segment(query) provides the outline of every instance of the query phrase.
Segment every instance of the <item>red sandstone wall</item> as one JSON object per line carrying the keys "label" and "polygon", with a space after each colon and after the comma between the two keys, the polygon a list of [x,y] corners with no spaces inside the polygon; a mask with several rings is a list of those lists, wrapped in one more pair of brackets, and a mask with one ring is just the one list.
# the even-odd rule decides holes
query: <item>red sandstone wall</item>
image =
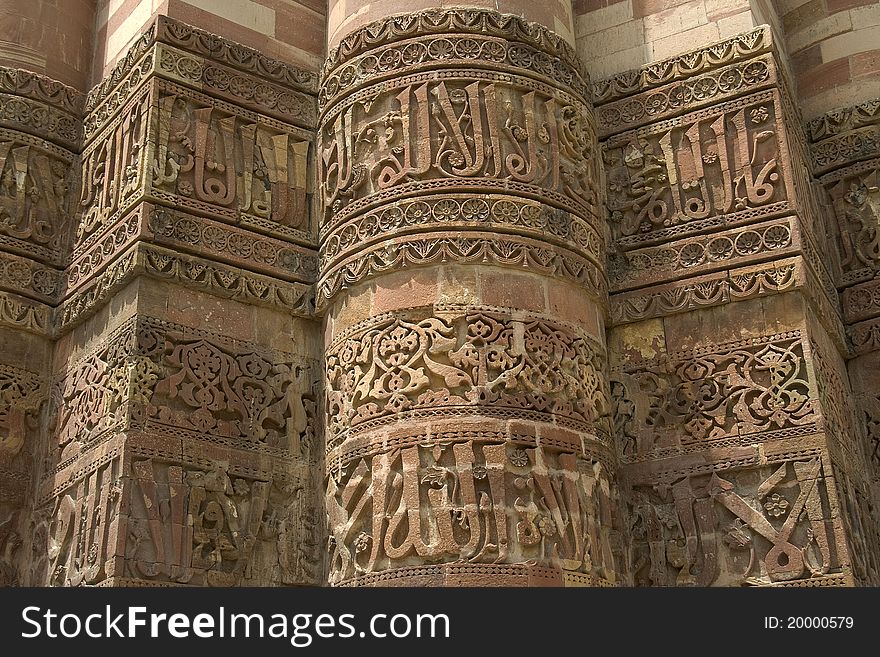
{"label": "red sandstone wall", "polygon": [[255,49],[271,57],[291,64],[313,69],[319,68],[323,60],[326,22],[326,9],[323,0],[247,0],[223,1],[213,0],[98,0],[93,84],[106,75],[157,14],[163,14]]}
{"label": "red sandstone wall", "polygon": [[835,108],[850,106],[880,96],[880,4],[875,0],[781,0],[778,5],[804,119],[809,120]]}

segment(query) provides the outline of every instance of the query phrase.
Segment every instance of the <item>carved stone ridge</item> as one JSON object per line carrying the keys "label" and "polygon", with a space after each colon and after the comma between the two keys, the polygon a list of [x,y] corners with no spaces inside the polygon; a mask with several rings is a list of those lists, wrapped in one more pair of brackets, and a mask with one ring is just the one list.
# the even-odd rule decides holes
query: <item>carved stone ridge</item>
{"label": "carved stone ridge", "polygon": [[159,16],[146,30],[115,67],[112,72],[90,91],[85,106],[85,113],[90,114],[130,72],[155,42],[165,43],[228,65],[235,68],[311,94],[316,93],[318,78],[316,74],[268,57],[255,50],[165,16]]}
{"label": "carved stone ridge", "polygon": [[81,115],[84,106],[85,96],[74,88],[48,77],[21,69],[6,67],[0,67],[0,91],[32,99],[74,115]]}
{"label": "carved stone ridge", "polygon": [[739,61],[747,59],[771,50],[773,46],[770,28],[762,26],[754,30],[740,34],[715,44],[613,76],[595,83],[593,87],[593,99],[597,106],[665,84],[672,81],[702,73]]}
{"label": "carved stone ridge", "polygon": [[817,142],[827,138],[869,125],[880,123],[880,97],[853,106],[837,108],[807,122],[805,128],[811,142]]}
{"label": "carved stone ridge", "polygon": [[348,34],[337,47],[330,51],[322,71],[322,77],[326,79],[329,73],[354,57],[378,46],[389,44],[413,37],[441,34],[468,34],[485,35],[528,44],[560,59],[581,72],[581,77],[586,81],[590,80],[573,47],[564,38],[539,24],[527,21],[517,16],[479,8],[433,8],[418,12],[395,15],[375,21]]}

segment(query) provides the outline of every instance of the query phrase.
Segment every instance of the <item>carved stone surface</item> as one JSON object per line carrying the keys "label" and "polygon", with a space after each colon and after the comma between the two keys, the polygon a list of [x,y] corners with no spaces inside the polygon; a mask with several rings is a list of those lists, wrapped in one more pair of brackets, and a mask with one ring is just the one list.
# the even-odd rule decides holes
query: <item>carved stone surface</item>
{"label": "carved stone surface", "polygon": [[[461,564],[522,564],[530,567],[558,569],[565,573],[586,574],[598,582],[614,583],[623,564],[622,526],[614,524],[621,511],[604,464],[580,458],[570,450],[558,450],[523,441],[509,443],[451,438],[433,446],[412,445],[351,460],[330,476],[327,501],[331,526],[330,584],[371,585],[384,581],[374,573],[422,562],[455,561]],[[498,580],[510,581],[499,568]],[[481,570],[461,568],[462,574]]]}
{"label": "carved stone surface", "polygon": [[235,476],[227,462],[216,462],[209,470],[147,460],[134,460],[132,465],[131,496],[125,542],[125,576],[149,581],[212,586],[304,584],[314,583],[321,574],[317,538],[320,526],[315,500],[310,498],[302,482],[266,481]]}
{"label": "carved stone surface", "polygon": [[389,295],[390,311],[358,323],[336,323],[326,347],[328,512],[330,536],[330,583],[344,585],[393,585],[419,582],[509,584],[529,582],[613,584],[625,573],[620,505],[611,446],[604,346],[595,317],[607,294],[595,122],[588,100],[588,79],[564,41],[538,25],[488,11],[436,9],[377,22],[344,38],[323,71],[318,160],[323,205],[317,305],[333,314],[351,288],[409,269],[436,272],[425,276],[458,276],[470,266],[479,278],[499,269],[526,272],[535,286],[572,282],[594,323],[581,325],[553,315],[540,300],[506,298],[499,304],[490,285],[468,304],[436,296],[417,308],[402,295]]}
{"label": "carved stone surface", "polygon": [[[871,99],[800,124],[797,90],[787,81],[789,66],[769,25],[593,82],[567,37],[518,16],[469,7],[414,10],[406,2],[389,17],[375,3],[359,12],[353,31],[329,16],[330,49],[321,71],[307,70],[165,16],[157,16],[88,95],[24,69],[0,69],[0,586],[839,586],[880,583],[880,103]],[[267,34],[265,53],[287,51]]]}
{"label": "carved stone surface", "polygon": [[842,171],[836,176],[837,180],[828,185],[829,196],[833,204],[840,257],[840,284],[845,286],[872,279],[880,267],[880,195],[878,184],[878,171],[880,160],[873,159]]}
{"label": "carved stone surface", "polygon": [[820,586],[839,585],[848,569],[847,556],[839,553],[835,538],[841,532],[835,491],[829,484],[833,478],[821,454],[789,460],[770,458],[755,467],[722,469],[669,479],[653,486],[634,485],[630,504],[633,537],[632,550],[634,581],[636,585],[671,586],[745,585],[762,586],[771,584]]}
{"label": "carved stone surface", "polygon": [[[840,283],[872,278],[870,191],[873,172],[865,161],[828,175],[829,168],[851,164],[869,152],[874,109],[870,103],[810,125],[811,151],[800,126],[770,30],[764,28],[595,84],[594,99],[602,146],[610,236],[608,267],[612,329],[609,333],[611,416],[622,477],[632,484],[627,501],[630,527],[632,584],[641,585],[813,586],[876,582],[876,568],[866,554],[877,521],[870,488],[858,475],[852,484],[862,500],[840,510],[833,484],[838,471],[869,472],[863,429],[843,362],[853,343],[864,352],[880,340],[880,331],[873,325],[873,282],[847,289],[838,301]],[[839,217],[834,231],[825,202],[829,196]],[[852,534],[853,543],[840,551],[837,536]],[[811,177],[825,172],[822,191]],[[845,330],[844,321],[869,320]]]}
{"label": "carved stone surface", "polygon": [[[126,322],[59,378],[52,395],[52,444],[44,468],[44,499],[51,508],[49,566],[34,583],[66,584],[99,583],[108,578],[211,585],[314,583],[323,575],[317,537],[321,525],[313,466],[320,456],[316,364],[303,358],[140,315]],[[123,460],[103,463],[124,448]],[[88,518],[102,525],[97,529],[87,526]],[[99,487],[112,480],[107,491]]]}
{"label": "carved stone surface", "polygon": [[85,98],[76,90],[50,78],[20,69],[0,67],[0,125],[48,140],[70,150],[76,150],[79,146],[82,134],[81,115]]}
{"label": "carved stone surface", "polygon": [[383,316],[350,330],[329,346],[327,353],[328,405],[327,447],[329,451],[347,442],[363,423],[372,428],[406,414],[439,416],[466,413],[468,408],[482,415],[537,418],[586,432],[602,431],[601,419],[609,412],[602,374],[604,356],[601,345],[573,329],[543,317],[513,318],[510,313],[487,308],[437,307],[438,317],[412,321],[402,314]]}
{"label": "carved stone surface", "polygon": [[1,366],[0,371],[0,425],[2,433],[0,440],[0,451],[6,460],[10,460],[21,451],[29,429],[36,421],[36,414],[46,397],[45,391],[46,385],[40,376],[32,372],[8,366]]}
{"label": "carved stone surface", "polygon": [[113,430],[135,427],[174,427],[181,430],[211,435],[215,440],[252,449],[265,449],[283,454],[303,456],[316,451],[316,405],[314,364],[288,354],[260,350],[254,345],[242,344],[151,318],[133,318],[107,336],[103,345],[59,378],[54,388],[54,452],[49,453],[57,467]]}
{"label": "carved stone surface", "polygon": [[12,131],[0,129],[0,246],[38,260],[61,264],[62,253],[71,219],[71,202],[70,193],[72,189],[71,170],[74,155],[41,139]]}
{"label": "carved stone surface", "polygon": [[618,134],[606,142],[604,153],[608,183],[608,202],[613,236],[624,249],[651,240],[672,239],[727,224],[749,222],[762,215],[780,214],[790,210],[779,157],[775,104],[772,94],[767,92],[696,114],[684,116],[671,127],[663,124],[633,133]]}

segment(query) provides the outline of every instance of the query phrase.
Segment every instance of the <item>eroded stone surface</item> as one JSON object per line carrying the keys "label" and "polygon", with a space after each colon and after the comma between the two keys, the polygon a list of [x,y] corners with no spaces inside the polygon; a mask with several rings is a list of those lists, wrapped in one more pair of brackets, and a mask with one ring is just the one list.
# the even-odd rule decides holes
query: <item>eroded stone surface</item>
{"label": "eroded stone surface", "polygon": [[[821,60],[829,85],[856,98],[868,62],[834,33],[807,43],[806,37],[861,15],[860,39],[870,35],[872,10],[854,6],[821,16],[793,10],[778,18],[766,3],[555,3],[527,10],[509,0],[501,8],[538,21],[483,8],[437,8],[361,2],[355,21],[336,2],[326,18],[311,4],[203,16],[194,9],[158,19],[125,5],[97,29],[96,67],[106,74],[87,95],[80,59],[33,65],[33,52],[0,47],[0,225],[0,585],[666,586],[831,586],[880,583],[880,292],[879,101],[872,96],[817,117],[825,98],[808,63]],[[326,22],[330,48],[320,72],[318,46],[289,26]],[[220,37],[180,21],[209,25]]]}

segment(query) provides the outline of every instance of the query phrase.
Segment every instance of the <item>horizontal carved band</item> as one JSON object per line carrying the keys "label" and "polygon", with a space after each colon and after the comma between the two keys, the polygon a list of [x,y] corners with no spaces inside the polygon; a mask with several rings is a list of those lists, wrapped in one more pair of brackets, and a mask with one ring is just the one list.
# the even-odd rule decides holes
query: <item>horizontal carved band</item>
{"label": "horizontal carved band", "polygon": [[74,324],[80,322],[94,312],[115,292],[141,274],[174,282],[188,287],[204,290],[221,297],[235,299],[244,303],[281,308],[298,316],[311,316],[315,310],[311,286],[299,283],[292,283],[195,257],[179,254],[163,248],[140,243],[130,248],[87,285],[62,303],[57,318],[59,329],[67,329]]}
{"label": "horizontal carved band", "polygon": [[598,214],[597,174],[594,118],[584,102],[559,94],[552,86],[531,84],[526,80],[493,73],[477,76],[471,71],[459,71],[442,79],[407,77],[351,96],[325,114],[319,136],[319,170],[323,189],[324,225],[333,223],[371,203],[387,202],[416,190],[435,191],[466,185],[485,192],[502,191],[523,193],[568,208],[582,216]]}
{"label": "horizontal carved band", "polygon": [[526,564],[474,564],[456,563],[454,564],[431,564],[390,569],[379,573],[361,574],[353,578],[335,583],[340,587],[394,586],[398,583],[403,586],[457,587],[470,586],[486,586],[486,576],[491,576],[492,585],[513,587],[566,586],[612,587],[620,585],[603,577],[572,571]]}
{"label": "horizontal carved band", "polygon": [[408,315],[418,315],[417,311],[382,317],[335,341],[327,350],[328,450],[345,442],[347,434],[361,423],[381,419],[392,422],[404,411],[450,408],[479,407],[483,415],[499,417],[521,410],[545,416],[545,422],[570,421],[588,433],[608,413],[601,349],[594,339],[547,319],[513,319],[509,312],[459,308],[456,313],[451,307],[442,316],[408,319]]}
{"label": "horizontal carved band", "polygon": [[737,212],[745,219],[779,211],[788,194],[785,182],[788,172],[782,144],[783,125],[777,109],[777,92],[767,91],[635,131],[619,134],[604,142],[604,156],[612,234],[617,242],[627,246],[650,239],[668,239],[704,231],[718,225],[717,218],[738,220]]}
{"label": "horizontal carved band", "polygon": [[[158,59],[155,52],[157,43],[172,46],[170,50],[179,49],[229,68],[238,70],[250,78],[244,85],[258,85],[260,80],[280,85],[294,91],[314,95],[317,90],[317,75],[313,73],[270,58],[257,51],[164,16],[158,16],[104,80],[90,91],[85,109],[88,116],[86,123],[86,135],[91,135],[105,123],[151,73],[154,60]],[[207,77],[204,81],[209,85],[217,80]]]}
{"label": "horizontal carved band", "polygon": [[248,74],[240,73],[229,67],[216,64],[209,58],[197,57],[171,47],[159,44],[155,50],[155,59],[158,73],[172,80],[196,87],[203,92],[213,94],[252,110],[274,116],[284,121],[308,128],[314,126],[317,114],[316,100],[313,94],[303,93],[266,81],[262,81]]}
{"label": "horizontal carved band", "polygon": [[41,335],[48,335],[52,330],[51,318],[52,314],[49,306],[14,294],[0,293],[0,326],[6,326],[27,331]]}
{"label": "horizontal carved band", "polygon": [[706,308],[803,287],[808,276],[803,265],[798,258],[778,260],[766,265],[753,266],[689,279],[657,288],[649,288],[630,293],[611,295],[610,300],[612,324],[617,325],[655,317],[663,317],[699,308]]}
{"label": "horizontal carved band", "polygon": [[149,217],[149,224],[153,240],[158,244],[167,246],[176,245],[192,249],[200,255],[216,258],[247,268],[263,269],[265,273],[287,279],[305,282],[313,281],[317,272],[317,261],[314,251],[267,237],[188,214],[174,212],[160,208],[154,208]]}
{"label": "horizontal carved band", "polygon": [[594,261],[588,260],[567,249],[544,242],[512,236],[475,233],[472,237],[467,234],[457,237],[431,237],[409,236],[398,238],[393,242],[381,242],[325,272],[317,285],[316,303],[321,309],[341,291],[384,273],[415,267],[446,263],[465,264],[481,264],[503,266],[566,279],[577,284],[603,304],[607,294],[607,283],[604,274]]}
{"label": "horizontal carved band", "polygon": [[826,138],[842,134],[871,124],[880,123],[880,98],[875,98],[855,106],[836,109],[812,120],[807,123],[806,130],[811,141],[817,142]]}
{"label": "horizontal carved band", "polygon": [[[227,226],[221,223],[189,214],[174,212],[158,206],[140,206],[122,222],[69,265],[66,271],[68,295],[101,271],[104,265],[113,260],[134,241],[147,239],[155,244],[190,253],[290,281],[313,282],[317,271],[316,257],[313,251]],[[145,209],[147,214],[146,219],[142,217]]]}
{"label": "horizontal carved band", "polygon": [[880,349],[880,319],[870,319],[847,327],[847,334],[852,346],[852,354],[856,356]]}
{"label": "horizontal carved band", "polygon": [[322,238],[320,257],[322,269],[326,271],[340,259],[378,239],[387,239],[390,234],[401,235],[434,231],[471,231],[492,229],[550,241],[591,259],[598,264],[603,262],[605,255],[604,239],[593,225],[568,212],[535,201],[509,196],[426,195],[369,213],[339,226]]}
{"label": "horizontal carved band", "polygon": [[588,79],[580,64],[574,48],[561,36],[536,23],[526,21],[517,16],[476,8],[454,9],[436,8],[413,13],[402,14],[375,21],[348,34],[337,47],[331,50],[325,63],[322,77],[326,80],[335,69],[361,54],[374,48],[414,37],[444,34],[489,36],[512,42],[519,42],[540,50],[581,71],[581,78]]}
{"label": "horizontal carved band", "polygon": [[403,41],[386,47],[378,47],[361,56],[347,62],[323,80],[319,97],[322,109],[332,105],[340,95],[347,93],[353,86],[392,77],[397,77],[434,68],[486,67],[492,70],[508,70],[516,75],[531,74],[569,88],[580,97],[589,99],[589,89],[580,72],[564,61],[533,47],[505,39],[447,34],[437,37]]}
{"label": "horizontal carved band", "polygon": [[662,85],[683,78],[710,71],[732,63],[751,58],[771,49],[771,31],[767,26],[763,26],[756,29],[697,50],[682,54],[670,59],[660,61],[596,82],[593,87],[593,99],[596,104],[600,105]]}
{"label": "horizontal carved band", "polygon": [[761,57],[659,88],[651,92],[604,105],[597,109],[597,120],[600,136],[605,136],[671,117],[678,113],[725,101],[742,94],[754,92],[777,84],[775,64],[770,54]]}
{"label": "horizontal carved band", "polygon": [[613,481],[601,463],[579,459],[575,454],[542,446],[524,448],[488,442],[453,441],[444,445],[407,447],[356,461],[328,481],[327,496],[330,536],[330,584],[355,583],[363,576],[369,581],[378,573],[413,564],[413,557],[432,562],[457,562],[450,567],[464,573],[482,568],[503,575],[509,564],[536,564],[540,566],[566,570],[615,581],[623,565],[622,525],[617,518],[619,501]]}
{"label": "horizontal carved band", "polygon": [[267,449],[281,456],[316,457],[317,363],[293,355],[140,315],[125,322],[58,379],[55,390],[53,451],[56,470],[63,470],[66,461],[111,431],[142,428],[147,422],[156,433],[173,435],[175,427],[194,434],[228,438],[231,447],[248,451]]}
{"label": "horizontal carved band", "polygon": [[44,138],[66,149],[79,151],[82,135],[82,123],[78,116],[60,110],[50,105],[34,100],[0,92],[0,125],[19,130]]}
{"label": "horizontal carved band", "polygon": [[876,279],[845,289],[842,294],[842,300],[845,322],[852,323],[880,315],[880,279]]}
{"label": "horizontal carved band", "polygon": [[51,78],[21,69],[5,67],[0,67],[0,92],[8,93],[38,101],[73,115],[78,115],[82,114],[85,97],[82,93],[71,87]]}
{"label": "horizontal carved band", "polygon": [[741,229],[719,231],[703,236],[688,238],[658,246],[628,251],[610,258],[608,270],[612,291],[616,291],[683,278],[723,268],[742,265],[752,261],[784,258],[798,252],[801,240],[800,222],[796,217],[787,217],[783,219],[753,224]]}
{"label": "horizontal carved band", "polygon": [[880,153],[880,125],[872,125],[857,129],[838,136],[834,136],[811,145],[812,162],[814,174],[824,174],[836,168],[846,166],[859,161],[878,157]]}
{"label": "horizontal carved band", "polygon": [[538,413],[510,411],[497,417],[486,417],[479,407],[452,407],[404,412],[399,415],[407,424],[392,427],[382,426],[382,422],[365,422],[347,436],[345,442],[328,451],[325,457],[325,468],[330,476],[337,476],[353,462],[359,459],[418,445],[439,444],[443,445],[461,441],[484,442],[507,444],[516,449],[541,446],[561,451],[568,451],[601,463],[612,472],[616,466],[614,447],[610,435],[596,435],[568,428],[565,423],[550,424]]}
{"label": "horizontal carved band", "polygon": [[59,295],[62,291],[63,287],[61,271],[24,258],[0,251],[0,288],[46,303],[52,304],[57,303]]}

